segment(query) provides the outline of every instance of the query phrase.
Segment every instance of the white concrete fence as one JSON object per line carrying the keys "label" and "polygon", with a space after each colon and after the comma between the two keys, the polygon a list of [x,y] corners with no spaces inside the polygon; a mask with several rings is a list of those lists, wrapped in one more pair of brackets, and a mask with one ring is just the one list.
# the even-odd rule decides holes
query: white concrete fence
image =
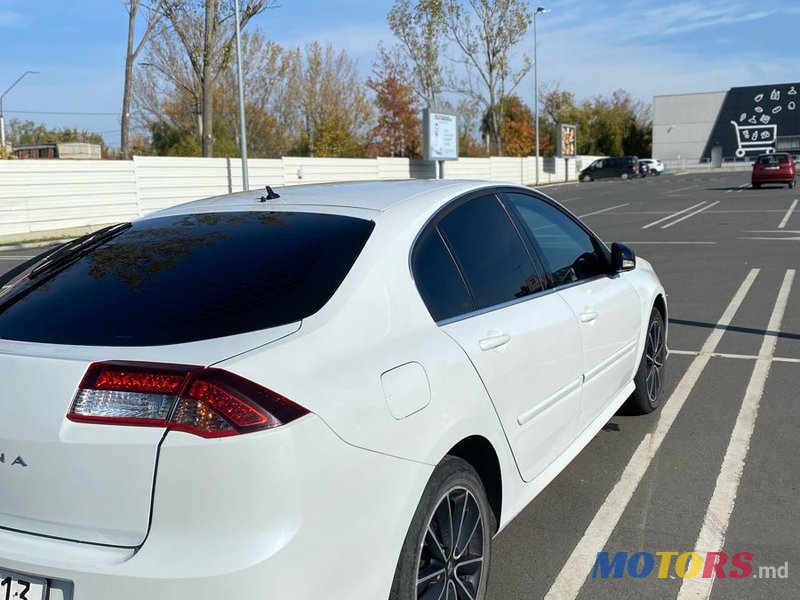
{"label": "white concrete fence", "polygon": [[[132,161],[62,160],[32,160],[0,161],[0,245],[35,240],[69,237],[102,225],[123,221],[183,202],[242,190],[240,159],[201,158],[136,157]],[[435,178],[434,163],[397,158],[355,159],[337,159],[286,157],[281,159],[250,159],[248,163],[251,189],[324,182],[384,179]],[[535,181],[535,158],[490,157],[486,158],[467,158],[445,163],[444,178],[496,180],[532,185]],[[576,160],[540,158],[540,185],[577,179],[581,165],[588,165],[594,157],[580,157]]]}

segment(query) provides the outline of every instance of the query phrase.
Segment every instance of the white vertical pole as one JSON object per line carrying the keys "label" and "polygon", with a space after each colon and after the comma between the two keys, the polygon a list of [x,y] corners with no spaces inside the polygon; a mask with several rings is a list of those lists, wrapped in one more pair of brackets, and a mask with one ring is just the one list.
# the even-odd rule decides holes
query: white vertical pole
{"label": "white vertical pole", "polygon": [[242,70],[242,64],[240,30],[239,0],[234,0],[235,12],[235,33],[236,45],[237,67],[237,73],[239,104],[240,132],[240,138],[243,190],[245,191],[249,190],[247,147],[245,112],[243,83]]}

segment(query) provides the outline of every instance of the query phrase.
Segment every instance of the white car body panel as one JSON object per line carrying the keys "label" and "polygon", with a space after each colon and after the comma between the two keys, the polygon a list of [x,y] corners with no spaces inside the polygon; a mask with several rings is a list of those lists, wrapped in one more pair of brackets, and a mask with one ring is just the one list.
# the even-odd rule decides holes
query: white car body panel
{"label": "white car body panel", "polygon": [[[482,379],[498,413],[523,478],[530,482],[571,444],[576,435],[581,393],[581,339],[577,322],[568,305],[558,294],[546,293],[505,307],[457,320],[442,327],[466,352]],[[508,335],[508,342],[498,347],[485,350],[481,348],[481,340]]]}
{"label": "white car body panel", "polygon": [[[0,568],[50,580],[50,600],[214,599],[251,595],[262,588],[275,598],[372,600],[388,597],[398,555],[421,494],[436,465],[463,440],[482,439],[493,449],[499,467],[502,501],[498,526],[501,530],[586,446],[634,389],[632,378],[642,354],[647,321],[656,299],[666,295],[650,265],[640,258],[636,269],[604,280],[551,291],[500,308],[436,326],[418,292],[409,265],[410,251],[420,231],[439,209],[460,195],[500,184],[452,181],[342,184],[278,189],[281,199],[260,203],[257,191],[200,201],[151,215],[252,210],[333,213],[374,220],[376,229],[347,277],[323,309],[299,323],[215,340],[160,347],[76,347],[0,340],[0,372],[14,381],[17,361],[31,361],[30,377],[52,364],[52,383],[36,384],[58,403],[39,432],[0,428],[0,440],[30,444],[38,462],[65,448],[97,446],[93,459],[106,474],[121,464],[130,480],[109,491],[108,480],[93,473],[83,499],[115,498],[135,486],[125,519],[110,506],[78,508],[80,498],[70,497],[66,516],[51,505],[31,503],[30,520],[44,516],[58,525],[48,533],[23,523],[26,490],[52,489],[52,483],[10,481],[8,468],[0,470],[0,490],[14,484],[12,495],[0,496]],[[280,393],[313,413],[277,429],[228,438],[204,439],[181,432],[67,422],[64,417],[87,364],[103,360],[132,360],[217,366]],[[493,329],[512,336],[506,345],[483,352],[476,345]],[[75,461],[65,453],[60,467],[76,479]],[[579,320],[588,304],[601,314],[589,324]],[[16,410],[10,395],[0,395],[3,410]],[[34,428],[34,410],[18,412]],[[517,387],[505,379],[519,369]],[[24,380],[15,380],[15,393],[25,389]],[[51,539],[30,532],[72,539]]]}
{"label": "white car body panel", "polygon": [[635,359],[641,327],[639,320],[631,317],[642,313],[641,300],[629,282],[620,275],[610,277],[601,277],[561,289],[557,292],[569,305],[579,323],[583,352],[583,385],[578,430],[581,431],[592,422],[605,407],[633,377],[637,363]]}

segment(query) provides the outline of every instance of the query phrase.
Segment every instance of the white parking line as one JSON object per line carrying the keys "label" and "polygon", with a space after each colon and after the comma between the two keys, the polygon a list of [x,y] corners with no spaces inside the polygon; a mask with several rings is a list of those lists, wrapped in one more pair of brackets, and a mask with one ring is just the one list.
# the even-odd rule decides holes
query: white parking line
{"label": "white parking line", "polygon": [[[744,397],[705,517],[701,531],[695,544],[696,551],[705,552],[718,552],[722,549],[731,514],[733,510],[758,411],[759,405],[766,383],[777,342],[776,335],[765,335],[749,382]],[[717,570],[712,570],[712,576],[708,578],[697,577],[684,579],[676,600],[706,599],[710,597]],[[795,273],[791,268],[786,273],[767,327],[768,332],[779,331],[784,315]]]}
{"label": "white parking line", "polygon": [[707,203],[704,201],[699,203],[677,212],[669,215],[642,227],[642,229],[647,229],[668,220],[672,218],[680,215],[700,206],[702,206]]}
{"label": "white parking line", "polygon": [[722,337],[752,286],[760,270],[756,268],[750,271],[705,342],[699,355],[694,358],[672,394],[663,407],[654,431],[645,435],[639,446],[634,452],[622,475],[597,512],[546,595],[545,600],[570,600],[577,597],[594,564],[597,552],[602,551],[648,468],[652,460],[710,359],[709,353],[714,352]]}
{"label": "white parking line", "polygon": [[582,197],[570,197],[572,198],[568,198],[561,200],[559,201],[561,202],[568,202],[580,199]]}
{"label": "white parking line", "polygon": [[[792,363],[796,363],[800,364],[800,358],[765,356],[723,353],[714,352],[709,354],[712,358],[720,358],[744,360],[754,360],[765,359],[773,361],[771,362]],[[668,353],[672,354],[690,356],[697,356],[701,353],[698,351],[674,350],[670,349]]]}
{"label": "white parking line", "polygon": [[627,206],[631,203],[627,203],[615,206],[585,214],[579,216],[579,218],[583,218],[594,215],[611,211],[612,210],[626,206]]}
{"label": "white parking line", "polygon": [[34,256],[0,256],[0,261],[22,261],[34,258]]}
{"label": "white parking line", "polygon": [[706,206],[688,214],[674,221],[668,223],[662,226],[661,229],[665,229],[673,226],[683,221],[704,211],[714,206],[721,201],[716,201]]}
{"label": "white parking line", "polygon": [[792,214],[796,208],[800,200],[795,199],[788,210],[783,219],[778,226],[778,229],[784,229],[790,218]]}
{"label": "white parking line", "polygon": [[669,195],[684,191],[687,191],[694,188],[697,188],[698,186],[697,184],[693,184],[695,185],[688,186],[667,192],[666,191],[665,196],[669,196]]}
{"label": "white parking line", "polygon": [[[738,187],[735,191],[738,193],[742,191],[746,188],[752,187],[750,186],[752,185],[748,183],[738,186]],[[728,189],[725,193],[730,193],[734,191],[733,189]]]}

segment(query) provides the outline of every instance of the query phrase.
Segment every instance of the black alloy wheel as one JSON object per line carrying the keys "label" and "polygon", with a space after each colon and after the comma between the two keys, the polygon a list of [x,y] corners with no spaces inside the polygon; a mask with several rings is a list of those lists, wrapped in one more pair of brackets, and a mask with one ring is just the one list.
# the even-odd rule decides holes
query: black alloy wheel
{"label": "black alloy wheel", "polygon": [[658,408],[661,402],[664,384],[667,353],[665,324],[662,316],[658,309],[653,308],[648,323],[641,361],[634,377],[635,389],[627,401],[625,407],[628,412],[635,414],[646,414],[652,412]]}
{"label": "black alloy wheel", "polygon": [[491,554],[491,539],[496,529],[495,516],[489,505],[483,484],[473,467],[463,459],[447,455],[435,469],[425,489],[408,531],[398,562],[389,600],[484,600]]}

